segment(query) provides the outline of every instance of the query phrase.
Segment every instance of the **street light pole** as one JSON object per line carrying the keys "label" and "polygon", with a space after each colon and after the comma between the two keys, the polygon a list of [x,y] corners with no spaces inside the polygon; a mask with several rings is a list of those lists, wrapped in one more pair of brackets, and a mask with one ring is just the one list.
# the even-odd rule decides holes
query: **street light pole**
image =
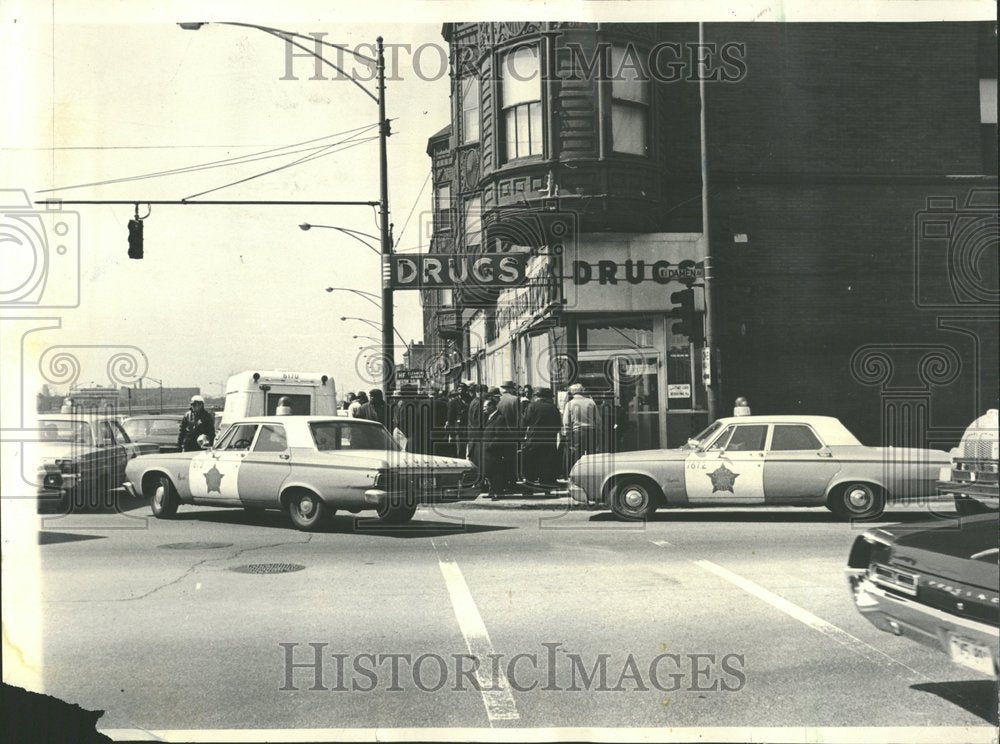
{"label": "street light pole", "polygon": [[[381,331],[383,352],[382,385],[386,398],[393,392],[395,387],[393,292],[387,280],[388,265],[391,260],[392,246],[391,228],[389,222],[388,193],[387,143],[389,123],[386,118],[385,101],[385,67],[383,39],[380,35],[376,41],[376,70],[377,74],[379,119],[380,225],[381,250],[383,258],[382,284]],[[389,421],[382,422],[389,426]]]}

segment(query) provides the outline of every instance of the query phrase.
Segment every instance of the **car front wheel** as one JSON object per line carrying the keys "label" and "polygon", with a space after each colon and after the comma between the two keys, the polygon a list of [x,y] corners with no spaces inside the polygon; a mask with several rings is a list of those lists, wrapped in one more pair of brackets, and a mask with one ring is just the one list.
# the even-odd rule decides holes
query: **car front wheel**
{"label": "car front wheel", "polygon": [[839,516],[850,519],[867,520],[875,519],[882,515],[886,501],[884,491],[879,487],[868,483],[856,482],[843,485],[831,496],[828,506],[830,510]]}
{"label": "car front wheel", "polygon": [[408,506],[404,504],[396,504],[389,503],[379,506],[377,513],[379,518],[383,523],[396,525],[405,524],[411,521],[415,513],[416,505]]}
{"label": "car front wheel", "polygon": [[309,492],[298,492],[291,495],[287,503],[288,514],[293,524],[297,529],[305,531],[312,531],[319,528],[327,512],[324,502],[316,494]]}
{"label": "car front wheel", "polygon": [[622,479],[614,489],[611,503],[613,512],[622,519],[633,521],[648,519],[656,511],[658,498],[658,494],[654,486],[644,478]]}
{"label": "car front wheel", "polygon": [[173,517],[176,513],[179,505],[179,498],[177,493],[170,480],[167,476],[160,476],[155,483],[155,487],[150,500],[151,509],[154,517],[161,519],[165,519]]}

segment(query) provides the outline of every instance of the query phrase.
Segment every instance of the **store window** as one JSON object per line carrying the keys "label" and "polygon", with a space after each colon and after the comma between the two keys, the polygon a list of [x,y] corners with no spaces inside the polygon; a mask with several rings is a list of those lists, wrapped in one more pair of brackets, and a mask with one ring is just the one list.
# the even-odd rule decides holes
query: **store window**
{"label": "store window", "polygon": [[638,155],[648,155],[649,101],[649,82],[644,78],[635,49],[631,47],[613,46],[611,50],[611,117],[612,147],[614,152]]}
{"label": "store window", "polygon": [[465,203],[464,226],[464,243],[466,250],[471,252],[479,250],[482,245],[482,201],[479,195],[466,199]]}
{"label": "store window", "polygon": [[461,144],[467,144],[480,141],[480,108],[481,86],[479,78],[475,75],[471,75],[461,80],[461,117],[462,121]]}
{"label": "store window", "polygon": [[542,155],[541,76],[538,46],[522,46],[504,56],[501,63],[501,123],[504,133],[504,161]]}

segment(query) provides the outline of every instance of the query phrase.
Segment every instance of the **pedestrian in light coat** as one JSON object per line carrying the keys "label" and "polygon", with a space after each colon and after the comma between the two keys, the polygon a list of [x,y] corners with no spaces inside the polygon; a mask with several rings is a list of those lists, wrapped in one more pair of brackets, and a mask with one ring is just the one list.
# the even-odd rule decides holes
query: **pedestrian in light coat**
{"label": "pedestrian in light coat", "polygon": [[568,467],[572,467],[580,457],[598,452],[600,434],[603,421],[599,410],[595,402],[586,392],[583,386],[579,383],[571,385],[569,391],[573,396],[567,403],[563,412],[563,433],[569,443],[570,452]]}

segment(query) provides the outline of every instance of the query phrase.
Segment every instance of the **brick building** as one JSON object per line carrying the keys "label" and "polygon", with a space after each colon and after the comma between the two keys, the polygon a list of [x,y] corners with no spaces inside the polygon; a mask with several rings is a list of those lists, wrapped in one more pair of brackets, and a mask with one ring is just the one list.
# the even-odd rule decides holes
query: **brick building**
{"label": "brick building", "polygon": [[996,24],[680,24],[452,23],[442,29],[452,53],[452,123],[428,140],[435,194],[433,252],[529,252],[527,284],[514,290],[424,290],[426,346],[454,362],[445,377],[495,384],[504,379],[562,389],[575,380],[594,390],[618,429],[607,433],[623,449],[677,445],[707,421],[703,341],[673,317],[682,277],[695,277],[695,310],[704,310],[701,267],[708,261],[714,322],[710,380],[725,416],[737,394],[749,397],[755,413],[836,414],[867,443],[947,445],[966,423],[997,401],[997,223]]}

